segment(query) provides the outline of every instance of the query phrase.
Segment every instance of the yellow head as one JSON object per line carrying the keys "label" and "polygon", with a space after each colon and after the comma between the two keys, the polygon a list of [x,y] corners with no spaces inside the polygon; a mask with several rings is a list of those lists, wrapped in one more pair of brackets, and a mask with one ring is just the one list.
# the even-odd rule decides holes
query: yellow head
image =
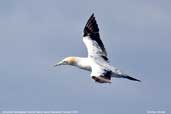
{"label": "yellow head", "polygon": [[54,66],[65,65],[71,65],[75,64],[77,60],[76,57],[68,57],[66,58],[54,65]]}

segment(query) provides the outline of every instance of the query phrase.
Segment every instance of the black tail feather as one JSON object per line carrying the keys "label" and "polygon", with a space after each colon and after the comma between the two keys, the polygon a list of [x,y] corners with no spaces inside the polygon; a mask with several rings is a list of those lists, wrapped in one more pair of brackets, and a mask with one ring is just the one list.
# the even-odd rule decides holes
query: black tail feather
{"label": "black tail feather", "polygon": [[136,79],[127,75],[122,75],[123,78],[126,78],[130,80],[135,81],[141,82],[141,80]]}

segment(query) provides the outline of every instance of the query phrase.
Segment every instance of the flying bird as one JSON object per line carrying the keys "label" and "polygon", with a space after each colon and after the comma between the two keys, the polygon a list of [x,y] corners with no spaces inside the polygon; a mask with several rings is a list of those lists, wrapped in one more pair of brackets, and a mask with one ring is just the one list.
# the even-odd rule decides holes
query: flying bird
{"label": "flying bird", "polygon": [[95,17],[93,13],[88,20],[84,28],[83,33],[83,41],[87,49],[88,53],[88,57],[72,57],[74,56],[68,57],[66,58],[54,65],[54,66],[65,65],[71,65],[91,72],[90,76],[91,76],[92,79],[99,83],[112,83],[111,78],[124,78],[135,81],[139,81],[139,82],[141,81],[128,75],[122,72],[118,69],[115,67],[111,66],[108,60],[107,53],[103,43],[102,44],[102,40],[100,38],[99,29]]}

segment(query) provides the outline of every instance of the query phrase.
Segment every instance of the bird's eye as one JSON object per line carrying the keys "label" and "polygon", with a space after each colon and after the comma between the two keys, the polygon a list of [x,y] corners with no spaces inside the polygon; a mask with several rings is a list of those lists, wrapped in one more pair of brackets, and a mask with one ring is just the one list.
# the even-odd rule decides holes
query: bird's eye
{"label": "bird's eye", "polygon": [[68,62],[64,60],[63,62],[66,63]]}

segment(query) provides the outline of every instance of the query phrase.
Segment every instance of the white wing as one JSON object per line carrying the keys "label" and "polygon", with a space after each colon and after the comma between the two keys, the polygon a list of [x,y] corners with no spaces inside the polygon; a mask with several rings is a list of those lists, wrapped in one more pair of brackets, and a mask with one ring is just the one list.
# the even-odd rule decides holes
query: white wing
{"label": "white wing", "polygon": [[103,83],[111,83],[111,77],[124,78],[125,78],[136,81],[140,81],[140,80],[133,78],[123,73],[118,69],[110,66],[108,62],[107,54],[104,46],[100,38],[98,25],[95,19],[94,14],[92,14],[90,18],[88,20],[86,25],[84,29],[83,41],[87,48],[88,52],[88,57],[90,61],[91,59],[91,70],[92,68],[91,76],[96,82]]}
{"label": "white wing", "polygon": [[102,59],[106,61],[108,61],[107,54],[104,46],[100,38],[99,31],[99,29],[97,23],[95,19],[94,14],[92,14],[88,21],[87,22],[87,23],[84,29],[83,41],[87,48],[88,52],[88,57],[94,58],[97,59]]}

